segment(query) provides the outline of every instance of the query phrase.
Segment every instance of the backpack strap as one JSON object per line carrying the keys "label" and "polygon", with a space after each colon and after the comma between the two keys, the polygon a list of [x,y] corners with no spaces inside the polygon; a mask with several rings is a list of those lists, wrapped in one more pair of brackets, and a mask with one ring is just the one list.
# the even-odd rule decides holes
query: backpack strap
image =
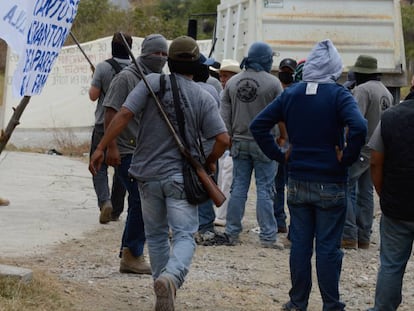
{"label": "backpack strap", "polygon": [[[177,121],[179,127],[179,131],[184,143],[188,146],[186,147],[191,149],[191,144],[187,141],[185,133],[185,117],[182,109],[180,105],[179,91],[178,86],[175,75],[172,73],[170,76],[171,86]],[[199,131],[197,131],[196,142],[195,146],[199,155],[204,163],[206,158],[202,143],[201,136]]]}
{"label": "backpack strap", "polygon": [[165,89],[166,83],[165,74],[161,74],[160,77],[160,88],[158,94],[158,98],[161,100],[163,97],[165,93]]}
{"label": "backpack strap", "polygon": [[121,65],[113,58],[109,58],[111,59],[104,60],[111,65],[114,70],[115,70],[116,74],[120,72],[122,69]]}

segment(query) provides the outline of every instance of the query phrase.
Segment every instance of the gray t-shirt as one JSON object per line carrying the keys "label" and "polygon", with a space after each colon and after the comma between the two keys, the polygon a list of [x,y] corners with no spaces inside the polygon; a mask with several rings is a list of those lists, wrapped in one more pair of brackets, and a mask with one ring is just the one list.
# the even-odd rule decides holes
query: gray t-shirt
{"label": "gray t-shirt", "polygon": [[217,79],[211,76],[209,76],[206,82],[208,84],[213,86],[216,90],[219,95],[223,89],[220,81]]}
{"label": "gray t-shirt", "polygon": [[[232,77],[227,83],[223,91],[221,99],[221,114],[231,137],[235,140],[254,140],[249,128],[250,124],[257,114],[261,111],[280,94],[282,93],[283,89],[279,79],[271,74],[264,71],[257,72],[251,69],[248,69]],[[278,132],[275,127],[273,134],[278,137]]]}
{"label": "gray t-shirt", "polygon": [[[204,82],[197,82],[200,86],[210,94],[215,100],[217,104],[218,109],[219,108],[220,102],[220,98],[219,94],[214,86],[208,83]],[[202,139],[203,146],[204,152],[207,156],[211,151],[215,141],[215,139],[211,139],[207,140],[203,138]]]}
{"label": "gray t-shirt", "polygon": [[[393,97],[392,95],[383,84],[382,82],[375,80],[371,80],[366,82],[355,87],[353,91],[353,95],[358,104],[358,105],[363,116],[367,119],[368,125],[367,137],[366,141],[368,142],[372,134],[380,121],[381,115],[383,111],[391,106],[393,101]],[[361,154],[369,158],[370,156],[370,149],[366,145],[361,148]]]}
{"label": "gray t-shirt", "polygon": [[[91,85],[99,89],[100,89],[101,93],[96,106],[95,113],[95,125],[104,125],[104,113],[103,102],[112,80],[116,74],[116,70],[112,66],[112,65],[105,61],[98,63],[95,69],[92,80]],[[114,58],[120,65],[122,69],[123,68],[130,64],[130,60],[126,59]]]}
{"label": "gray t-shirt", "polygon": [[[130,92],[131,92],[141,79],[134,64],[132,64],[116,75],[112,81],[103,103],[103,107],[108,107],[113,109],[119,111],[122,105],[125,101]],[[117,145],[121,156],[124,155],[133,153],[136,145],[136,134],[138,130],[138,118],[134,117],[128,124],[128,125],[117,138]]]}
{"label": "gray t-shirt", "polygon": [[[183,158],[171,133],[160,113],[155,101],[150,95],[146,85],[141,81],[128,96],[123,106],[133,112],[136,116],[140,116],[140,124],[137,137],[137,144],[129,171],[131,175],[141,181],[162,179],[176,173],[182,173],[182,164]],[[181,75],[176,74],[181,104],[185,117],[187,141],[195,141],[198,131],[205,139],[210,139],[221,133],[227,132],[214,98],[204,90],[195,82]],[[166,76],[164,95],[161,100],[163,106],[177,133],[179,133],[171,89],[169,76]],[[160,74],[151,74],[146,77],[149,84],[156,94],[160,91]]]}
{"label": "gray t-shirt", "polygon": [[384,145],[381,133],[381,121],[380,121],[372,134],[370,139],[367,145],[370,149],[383,153],[384,151]]}

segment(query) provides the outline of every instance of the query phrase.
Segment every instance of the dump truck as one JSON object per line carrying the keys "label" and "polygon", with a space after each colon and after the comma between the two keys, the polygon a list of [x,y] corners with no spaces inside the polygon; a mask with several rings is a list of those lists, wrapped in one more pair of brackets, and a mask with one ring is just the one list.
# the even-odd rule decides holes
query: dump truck
{"label": "dump truck", "polygon": [[382,80],[395,97],[395,103],[399,103],[400,95],[400,88],[407,85],[407,76],[401,16],[400,0],[350,0],[344,1],[334,0],[222,0],[217,8],[217,16],[213,55],[216,60],[229,59],[235,59],[239,61],[246,55],[251,44],[256,41],[262,41],[268,43],[275,52],[273,70],[276,71],[281,60],[288,57],[298,60],[305,59],[316,42],[326,39],[331,39],[339,52],[344,64],[344,72],[339,82],[344,82],[349,70],[359,55],[366,54],[377,58],[379,70],[382,74]]}

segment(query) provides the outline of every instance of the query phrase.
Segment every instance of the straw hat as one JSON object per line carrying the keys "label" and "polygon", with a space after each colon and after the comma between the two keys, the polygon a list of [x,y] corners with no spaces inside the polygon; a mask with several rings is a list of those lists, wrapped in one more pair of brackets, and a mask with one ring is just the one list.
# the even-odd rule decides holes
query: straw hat
{"label": "straw hat", "polygon": [[222,61],[219,69],[213,69],[212,67],[213,70],[218,72],[221,71],[227,71],[237,73],[241,72],[240,64],[236,60],[228,59],[223,59]]}

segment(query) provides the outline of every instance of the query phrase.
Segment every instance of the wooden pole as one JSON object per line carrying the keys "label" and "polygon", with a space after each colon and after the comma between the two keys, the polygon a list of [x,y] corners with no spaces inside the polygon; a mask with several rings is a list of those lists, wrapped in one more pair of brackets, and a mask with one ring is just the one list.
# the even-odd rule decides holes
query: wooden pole
{"label": "wooden pole", "polygon": [[24,96],[17,107],[13,108],[14,112],[5,130],[2,129],[0,134],[0,155],[8,142],[14,130],[20,123],[20,116],[21,118],[23,112],[28,104],[31,98],[30,96]]}

